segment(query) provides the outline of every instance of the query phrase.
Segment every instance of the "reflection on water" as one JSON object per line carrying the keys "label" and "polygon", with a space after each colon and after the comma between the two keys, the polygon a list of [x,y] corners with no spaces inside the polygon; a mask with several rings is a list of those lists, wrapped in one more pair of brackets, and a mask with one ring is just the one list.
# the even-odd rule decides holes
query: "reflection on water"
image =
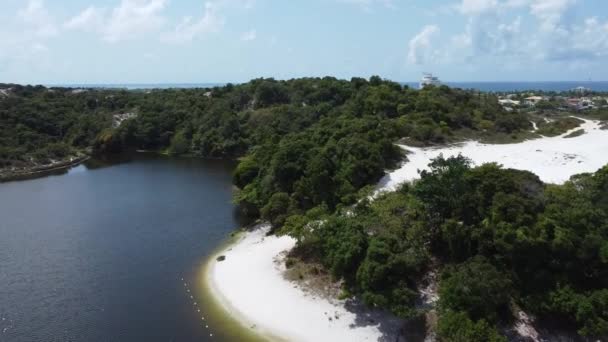
{"label": "reflection on water", "polygon": [[144,157],[143,153],[142,155],[135,154],[125,153],[123,154],[112,154],[95,156],[95,157],[88,160],[83,164],[86,168],[91,170],[98,169],[106,167],[113,167],[118,165],[132,162],[135,158],[140,159]]}
{"label": "reflection on water", "polygon": [[172,158],[146,154],[142,155],[121,156],[119,160],[91,160],[58,177],[48,177],[0,184],[0,333],[0,341],[213,341],[223,340],[222,331],[214,331],[212,337],[193,308],[193,299],[200,303],[204,298],[184,296],[183,283],[194,284],[204,257],[221,243],[238,224],[231,201],[232,194],[231,175],[234,163],[184,158]]}

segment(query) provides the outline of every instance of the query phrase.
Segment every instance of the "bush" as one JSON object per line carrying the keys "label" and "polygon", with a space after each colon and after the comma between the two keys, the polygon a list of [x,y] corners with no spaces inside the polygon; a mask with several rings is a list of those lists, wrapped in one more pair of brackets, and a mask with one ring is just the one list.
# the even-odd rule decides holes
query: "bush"
{"label": "bush", "polygon": [[483,318],[491,320],[496,320],[498,311],[504,308],[508,305],[510,299],[511,289],[511,281],[501,273],[483,257],[475,257],[466,262],[447,269],[442,273],[439,290],[439,305],[442,310],[449,311],[459,311],[466,312],[472,319],[479,319]]}
{"label": "bush", "polygon": [[274,229],[281,227],[284,224],[290,210],[291,202],[288,194],[283,192],[273,194],[267,204],[262,208],[261,213],[263,219],[270,221]]}
{"label": "bush", "polygon": [[473,321],[463,312],[446,311],[441,314],[438,323],[437,332],[440,342],[505,342],[508,340],[499,334],[495,327],[493,327],[484,320]]}

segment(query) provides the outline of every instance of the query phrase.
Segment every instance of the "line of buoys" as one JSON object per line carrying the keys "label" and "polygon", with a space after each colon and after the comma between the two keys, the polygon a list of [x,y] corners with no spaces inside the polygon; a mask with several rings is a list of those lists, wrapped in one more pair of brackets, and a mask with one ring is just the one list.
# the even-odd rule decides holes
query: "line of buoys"
{"label": "line of buoys", "polygon": [[[185,282],[183,277],[182,276],[181,281],[184,281],[184,286],[186,289],[187,293],[193,301],[193,307],[194,305],[197,309],[197,313],[199,313],[202,311],[201,310],[198,306],[198,302],[194,300],[194,298],[187,283],[188,282]],[[208,324],[204,324],[204,328],[208,330],[209,329],[209,325]],[[201,320],[204,321],[205,321],[205,317],[203,316],[201,316]],[[213,337],[213,333],[210,333],[209,336],[212,337]]]}

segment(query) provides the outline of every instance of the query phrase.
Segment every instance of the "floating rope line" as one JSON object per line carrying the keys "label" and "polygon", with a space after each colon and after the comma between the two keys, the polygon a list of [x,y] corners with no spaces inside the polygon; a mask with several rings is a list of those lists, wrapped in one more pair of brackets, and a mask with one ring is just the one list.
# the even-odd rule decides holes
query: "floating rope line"
{"label": "floating rope line", "polygon": [[[185,279],[182,276],[181,281],[184,281],[184,287],[186,288],[187,296],[188,294],[191,300],[192,298],[193,306],[196,307],[197,313],[200,313],[201,311],[198,305],[197,301],[195,301],[187,282],[183,280]],[[204,324],[204,328],[208,330],[209,330],[209,326],[208,324]],[[205,317],[203,316],[201,316],[201,320],[204,321],[205,321]],[[209,336],[212,337],[213,337],[213,333],[210,333]]]}

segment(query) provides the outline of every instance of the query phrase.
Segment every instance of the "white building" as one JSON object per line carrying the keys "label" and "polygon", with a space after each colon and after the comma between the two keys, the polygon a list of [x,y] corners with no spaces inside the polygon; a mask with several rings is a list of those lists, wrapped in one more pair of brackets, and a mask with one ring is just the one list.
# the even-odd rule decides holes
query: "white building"
{"label": "white building", "polygon": [[425,87],[430,86],[440,86],[441,84],[439,78],[434,76],[430,73],[424,73],[419,85],[419,88],[422,89]]}
{"label": "white building", "polygon": [[544,99],[543,97],[539,96],[531,96],[524,99],[524,101],[525,105],[530,106],[534,106]]}

